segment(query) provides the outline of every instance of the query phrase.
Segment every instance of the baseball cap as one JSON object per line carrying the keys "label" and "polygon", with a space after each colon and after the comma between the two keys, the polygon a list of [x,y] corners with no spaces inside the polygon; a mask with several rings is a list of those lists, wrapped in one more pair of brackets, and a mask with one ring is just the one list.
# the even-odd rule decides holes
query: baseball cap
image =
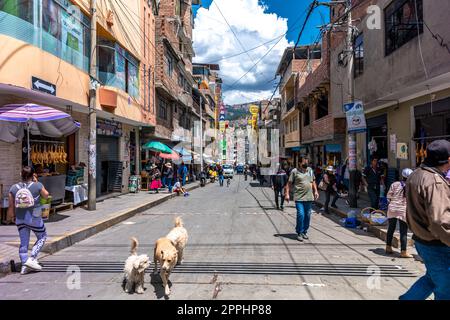
{"label": "baseball cap", "polygon": [[425,163],[430,166],[437,166],[442,165],[447,163],[450,156],[450,142],[446,140],[436,140],[434,141],[428,145],[427,150],[427,156],[425,160]]}

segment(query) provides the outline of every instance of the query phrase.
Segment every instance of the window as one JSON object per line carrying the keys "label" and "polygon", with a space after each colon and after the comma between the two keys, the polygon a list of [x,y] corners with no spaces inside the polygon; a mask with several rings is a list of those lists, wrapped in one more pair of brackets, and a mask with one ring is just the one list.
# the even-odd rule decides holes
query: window
{"label": "window", "polygon": [[180,16],[181,16],[181,12],[182,0],[175,0],[175,15]]}
{"label": "window", "polygon": [[174,65],[174,60],[172,56],[168,51],[165,56],[166,68],[166,74],[170,76],[171,77],[173,73]]}
{"label": "window", "polygon": [[167,120],[167,102],[162,99],[158,99],[158,117],[164,120]]}
{"label": "window", "polygon": [[317,104],[317,119],[323,118],[324,117],[328,115],[328,97],[325,95],[323,95],[318,99]]}
{"label": "window", "polygon": [[13,37],[38,47],[58,57],[87,72],[89,71],[90,37],[90,19],[79,10],[74,11],[72,3],[68,1],[46,0],[38,1],[34,0],[0,0],[0,33]]}
{"label": "window", "polygon": [[139,74],[138,70],[139,66],[139,62],[124,49],[117,44],[107,40],[99,39],[98,42],[98,69],[99,73],[98,75],[99,79],[102,84],[118,88],[126,92],[131,96],[135,98],[139,98]]}
{"label": "window", "polygon": [[363,40],[363,36],[364,35],[360,34],[356,37],[354,44],[354,76],[355,78],[363,74],[364,70],[364,51]]}
{"label": "window", "polygon": [[304,119],[303,125],[304,127],[309,125],[310,123],[310,116],[309,107],[308,107],[303,110],[303,121]]}
{"label": "window", "polygon": [[4,11],[3,12],[21,19],[33,24],[34,20],[33,11],[33,0],[2,0],[0,3],[0,11]]}
{"label": "window", "polygon": [[[394,0],[385,10],[385,35],[386,55],[390,54],[397,49],[417,36],[418,34],[423,32],[423,0]],[[417,14],[416,11],[416,3],[417,5]]]}

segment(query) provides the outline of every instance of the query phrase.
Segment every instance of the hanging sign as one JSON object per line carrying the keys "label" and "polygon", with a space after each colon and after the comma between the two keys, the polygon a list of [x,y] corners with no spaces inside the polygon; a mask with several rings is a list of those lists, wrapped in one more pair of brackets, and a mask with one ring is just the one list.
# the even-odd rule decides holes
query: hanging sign
{"label": "hanging sign", "polygon": [[349,103],[344,105],[344,112],[346,113],[347,121],[347,125],[348,133],[352,133],[365,132],[367,128],[366,123],[362,101],[354,101],[356,102]]}

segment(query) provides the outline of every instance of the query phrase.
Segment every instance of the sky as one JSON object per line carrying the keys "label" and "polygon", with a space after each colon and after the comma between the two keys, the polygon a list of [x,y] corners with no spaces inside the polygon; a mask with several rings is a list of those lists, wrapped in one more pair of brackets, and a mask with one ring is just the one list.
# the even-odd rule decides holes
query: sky
{"label": "sky", "polygon": [[[220,67],[220,75],[223,81],[223,96],[225,104],[235,104],[270,98],[279,80],[274,78],[277,67],[285,48],[294,45],[297,40],[301,27],[305,19],[307,10],[312,0],[202,0],[202,7],[194,6],[195,26],[193,33],[194,48],[195,52],[194,62],[203,63],[218,63]],[[299,44],[308,44],[316,41],[319,31],[318,26],[325,24],[329,21],[329,10],[325,6],[315,9],[308,22]]]}

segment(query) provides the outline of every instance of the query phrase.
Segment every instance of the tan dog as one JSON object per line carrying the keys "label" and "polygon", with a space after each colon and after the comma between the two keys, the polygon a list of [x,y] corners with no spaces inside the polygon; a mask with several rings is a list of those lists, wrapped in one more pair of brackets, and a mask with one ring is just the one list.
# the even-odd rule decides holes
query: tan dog
{"label": "tan dog", "polygon": [[124,277],[123,284],[125,292],[130,293],[135,292],[139,294],[144,293],[144,277],[145,271],[150,265],[150,258],[146,255],[137,255],[138,240],[132,236],[131,241],[131,254],[127,259],[125,263],[124,270]]}
{"label": "tan dog", "polygon": [[158,239],[155,245],[154,256],[154,273],[157,273],[157,263],[160,262],[160,274],[165,290],[165,295],[170,295],[170,289],[168,284],[169,276],[176,264],[181,264],[183,257],[183,252],[188,239],[188,235],[186,230],[183,226],[183,222],[181,218],[177,217],[175,220],[175,226],[166,237]]}

